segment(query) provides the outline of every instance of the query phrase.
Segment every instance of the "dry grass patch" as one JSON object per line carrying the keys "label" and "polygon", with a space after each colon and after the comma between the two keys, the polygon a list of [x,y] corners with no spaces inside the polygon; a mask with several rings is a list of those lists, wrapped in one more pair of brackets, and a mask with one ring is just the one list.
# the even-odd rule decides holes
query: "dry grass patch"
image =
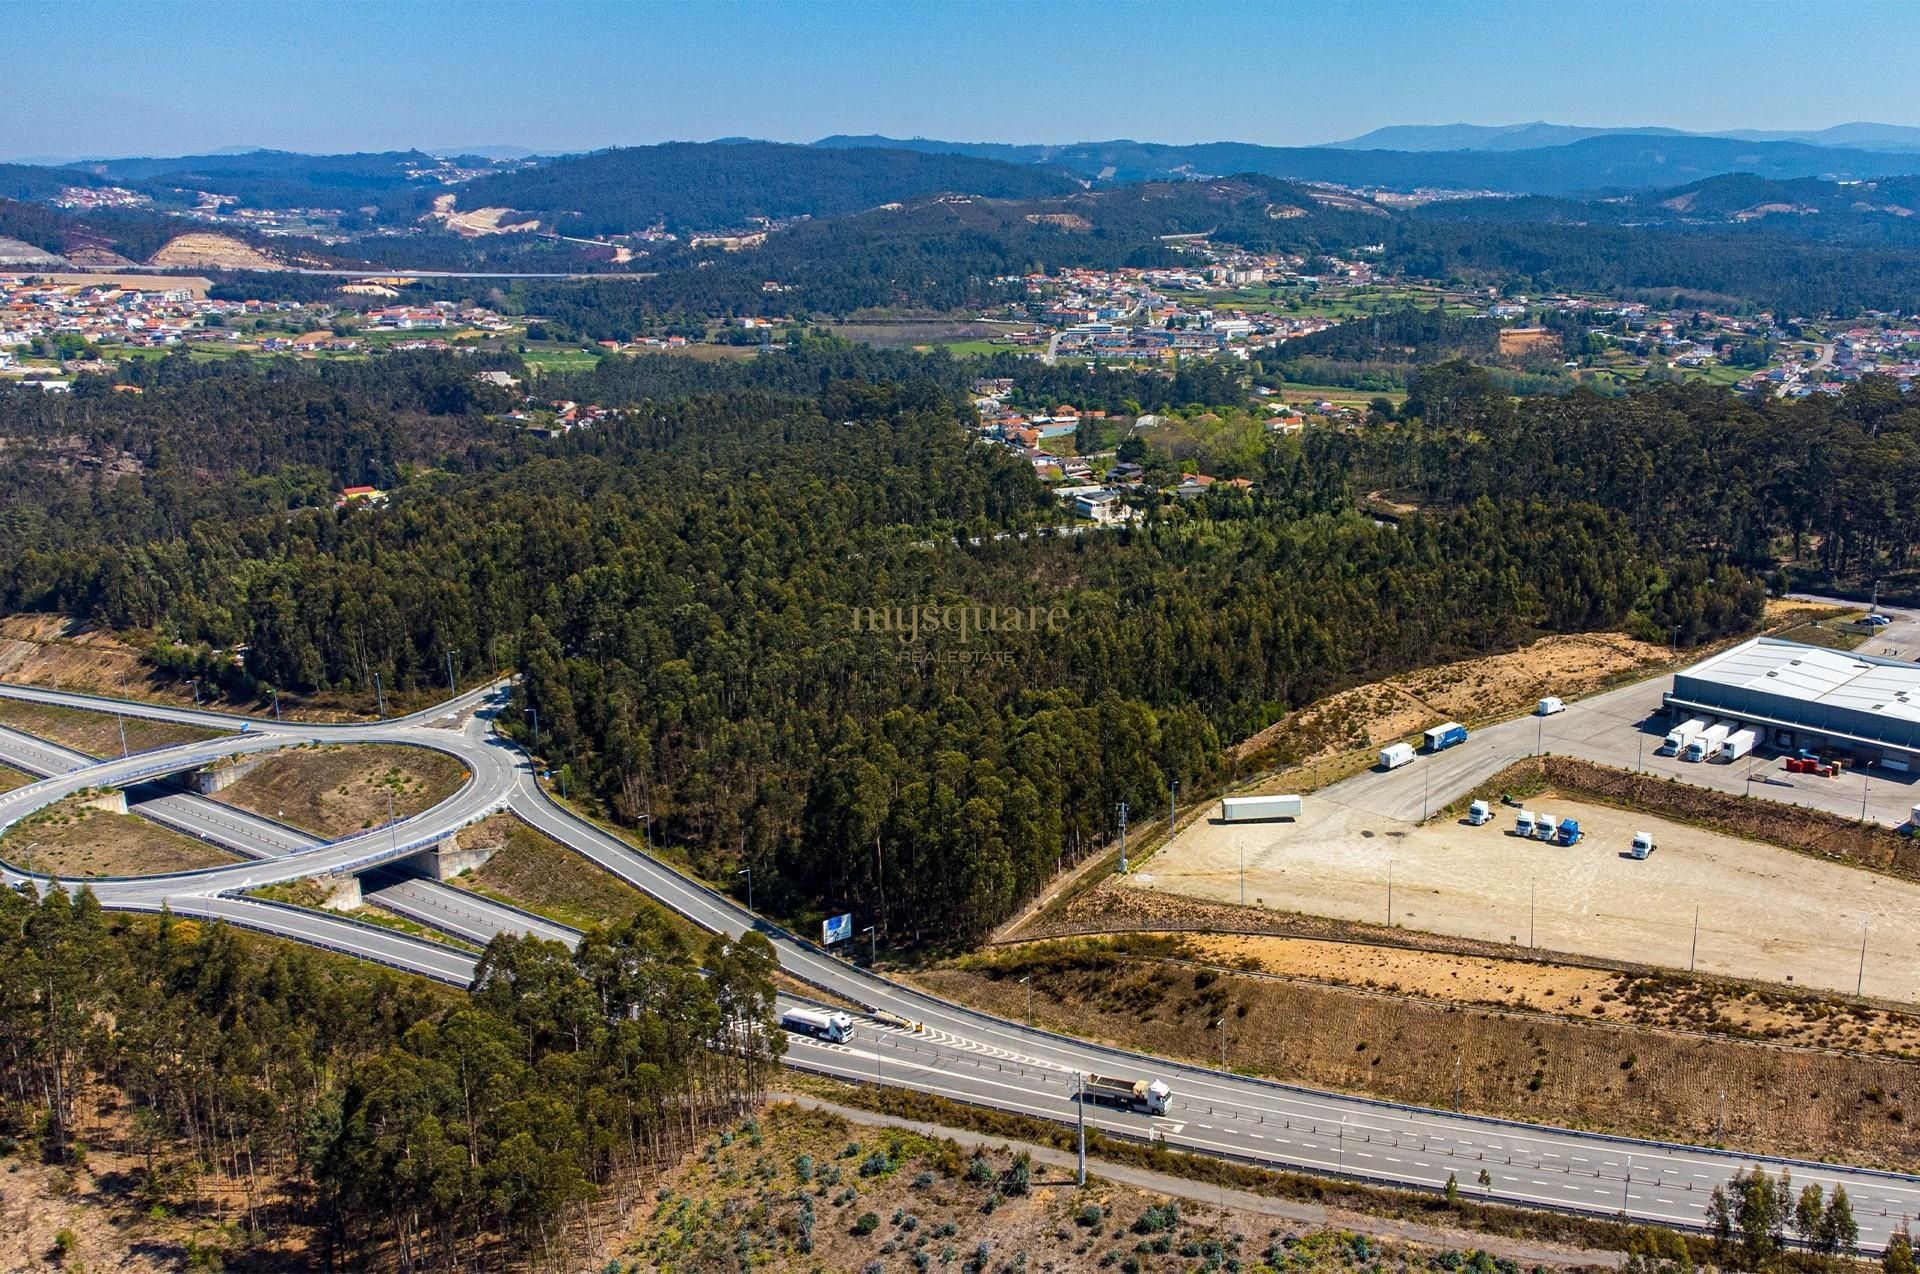
{"label": "dry grass patch", "polygon": [[462,874],[448,883],[522,908],[582,930],[621,924],[640,911],[652,910],[665,914],[693,940],[704,943],[706,935],[636,889],[514,817],[503,812],[460,832],[461,847],[471,849],[495,848],[495,854],[484,866]]}
{"label": "dry grass patch", "polygon": [[1458,1083],[1461,1109],[1515,1119],[1813,1158],[1835,1157],[1908,1171],[1920,1160],[1920,1137],[1907,1119],[1905,1103],[1920,1098],[1920,1064],[1589,1020],[1579,1016],[1585,1002],[1566,1016],[1515,1012],[1198,966],[1179,959],[1192,951],[1164,936],[1009,947],[918,974],[914,980],[933,992],[1015,1019],[1024,1016],[1027,990],[1018,979],[1032,976],[1036,1019],[1044,1027],[1166,1056],[1217,1066],[1222,1045],[1214,1022],[1225,1018],[1229,1065],[1248,1073],[1425,1106],[1453,1108]]}
{"label": "dry grass patch", "polygon": [[[646,1269],[752,1268],[773,1271],[889,1269],[1048,1270],[1066,1274],[1119,1269],[1269,1268],[1264,1259],[1297,1274],[1350,1270],[1439,1268],[1434,1249],[1301,1222],[1277,1224],[1273,1215],[1190,1202],[1096,1178],[1078,1190],[1070,1174],[1008,1146],[971,1148],[899,1127],[857,1124],[836,1113],[778,1102],[717,1137],[669,1173],[621,1254]],[[1517,1272],[1518,1266],[1487,1260],[1486,1269]]]}
{"label": "dry grass patch", "polygon": [[5,766],[0,766],[0,792],[10,791],[37,781],[33,776]]}
{"label": "dry grass patch", "polygon": [[125,747],[131,752],[215,739],[225,732],[134,717],[117,717],[110,713],[76,709],[9,698],[0,698],[0,724],[96,757],[119,757],[122,752],[122,728],[125,733]]}
{"label": "dry grass patch", "polygon": [[467,778],[467,769],[454,757],[429,749],[395,745],[337,745],[294,748],[272,754],[212,799],[285,822],[319,836],[334,838],[386,823],[390,808],[395,817],[404,818],[423,812],[453,794]]}
{"label": "dry grass patch", "polygon": [[147,875],[221,865],[238,861],[238,856],[139,817],[83,808],[80,798],[69,798],[34,814],[10,830],[2,841],[7,859],[25,866],[30,856],[34,869],[69,879],[97,876]]}

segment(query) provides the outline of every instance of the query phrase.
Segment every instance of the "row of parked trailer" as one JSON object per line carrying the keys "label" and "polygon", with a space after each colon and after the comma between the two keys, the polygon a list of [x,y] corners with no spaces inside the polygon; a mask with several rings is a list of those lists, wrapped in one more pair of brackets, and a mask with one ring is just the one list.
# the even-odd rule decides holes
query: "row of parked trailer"
{"label": "row of parked trailer", "polygon": [[1666,733],[1660,752],[1691,762],[1715,760],[1727,762],[1737,761],[1751,754],[1764,738],[1761,727],[1744,725],[1736,720],[1693,716]]}

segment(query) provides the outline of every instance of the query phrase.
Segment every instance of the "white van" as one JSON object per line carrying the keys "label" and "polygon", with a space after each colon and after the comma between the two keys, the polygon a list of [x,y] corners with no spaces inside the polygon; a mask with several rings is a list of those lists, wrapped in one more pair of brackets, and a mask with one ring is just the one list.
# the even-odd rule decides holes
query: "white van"
{"label": "white van", "polygon": [[1565,711],[1565,705],[1559,697],[1550,696],[1539,699],[1537,709],[1537,715],[1544,716],[1553,715]]}

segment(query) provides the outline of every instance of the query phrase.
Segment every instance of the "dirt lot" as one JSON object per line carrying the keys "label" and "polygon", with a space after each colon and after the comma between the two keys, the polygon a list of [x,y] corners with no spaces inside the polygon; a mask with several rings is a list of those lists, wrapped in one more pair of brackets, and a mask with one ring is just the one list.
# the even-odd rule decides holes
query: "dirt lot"
{"label": "dirt lot", "polygon": [[466,780],[467,771],[455,758],[428,749],[393,745],[297,747],[273,754],[212,799],[283,821],[316,835],[333,838],[385,823],[391,809],[395,817],[404,818],[420,813],[449,796]]}
{"label": "dirt lot", "polygon": [[1306,707],[1242,742],[1234,752],[1242,760],[1264,754],[1288,764],[1351,749],[1370,749],[1448,719],[1471,723],[1525,714],[1545,694],[1574,697],[1635,672],[1648,672],[1671,661],[1669,651],[1617,633],[1546,637],[1516,652],[1447,664],[1351,689]]}
{"label": "dirt lot", "polygon": [[[1483,828],[1443,819],[1415,827],[1310,798],[1299,822],[1192,825],[1128,881],[1132,886],[1225,901],[1240,901],[1244,860],[1244,900],[1266,906],[1503,943],[1851,992],[1860,978],[1862,925],[1866,926],[1865,994],[1920,1003],[1920,935],[1905,921],[1920,905],[1920,885],[1643,815],[1544,795],[1526,798],[1529,808],[1579,820],[1587,839],[1567,850],[1513,837],[1510,811]],[[1622,856],[1636,830],[1653,831],[1659,847],[1648,861]]]}
{"label": "dirt lot", "polygon": [[656,906],[645,895],[512,816],[499,813],[459,833],[462,848],[500,847],[486,865],[453,879],[450,884],[526,908],[556,921],[582,929],[620,924],[638,911]]}
{"label": "dirt lot", "polygon": [[284,268],[280,263],[244,242],[226,235],[202,232],[192,232],[176,236],[152,255],[148,264],[158,266],[244,270],[276,271]]}
{"label": "dirt lot", "polygon": [[42,810],[11,829],[0,844],[8,860],[25,866],[30,856],[33,868],[68,878],[110,875],[139,875],[190,869],[238,861],[232,854],[138,817],[82,808],[71,799]]}
{"label": "dirt lot", "polygon": [[1284,1268],[1302,1274],[1362,1268],[1426,1269],[1435,1251],[1394,1240],[1355,1240],[1351,1233],[1296,1224],[1277,1225],[1273,1216],[1171,1200],[1163,1195],[1096,1180],[1081,1192],[1063,1170],[1031,1162],[1026,1185],[1015,1183],[1015,1156],[1004,1147],[976,1152],[904,1128],[856,1124],[835,1113],[774,1103],[671,1171],[621,1255],[646,1269],[714,1269],[744,1266],[774,1271],[904,1269],[921,1253],[934,1269],[1046,1269],[1064,1274],[1132,1268],[1217,1268],[1230,1259],[1252,1266],[1275,1244],[1284,1249]]}
{"label": "dirt lot", "polygon": [[0,766],[0,792],[9,791],[35,781],[34,777],[4,766]]}
{"label": "dirt lot", "polygon": [[930,990],[1011,1017],[1025,1016],[1027,988],[1018,979],[1032,975],[1038,1025],[1149,1052],[1218,1065],[1221,1045],[1215,1022],[1226,1019],[1228,1063],[1236,1069],[1315,1086],[1444,1108],[1463,1110],[1633,1135],[1686,1140],[1810,1157],[1843,1154],[1858,1161],[1908,1168],[1920,1161],[1920,1135],[1906,1118],[1905,1101],[1920,1100],[1920,1063],[1634,1026],[1593,1019],[1586,1000],[1559,1014],[1510,1011],[1367,989],[1206,968],[1161,958],[1167,939],[1135,938],[1005,948],[914,975],[912,980]]}

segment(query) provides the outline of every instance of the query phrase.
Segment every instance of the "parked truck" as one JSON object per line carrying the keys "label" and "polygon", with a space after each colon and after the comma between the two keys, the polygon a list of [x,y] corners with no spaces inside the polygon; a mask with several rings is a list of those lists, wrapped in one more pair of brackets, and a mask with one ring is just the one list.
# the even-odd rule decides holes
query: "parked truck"
{"label": "parked truck", "polygon": [[1172,1090],[1161,1080],[1135,1080],[1090,1074],[1085,1079],[1083,1090],[1085,1100],[1154,1115],[1165,1115]]}
{"label": "parked truck", "polygon": [[1517,812],[1514,827],[1514,834],[1522,838],[1529,838],[1533,836],[1537,816],[1532,812],[1523,809]]}
{"label": "parked truck", "polygon": [[1556,839],[1559,827],[1559,821],[1556,816],[1545,814],[1539,814],[1535,816],[1534,835],[1536,839],[1551,843]]}
{"label": "parked truck", "polygon": [[779,1022],[783,1029],[833,1043],[845,1043],[852,1039],[854,1032],[853,1018],[845,1012],[798,1007],[784,1011]]}
{"label": "parked truck", "polygon": [[1709,718],[1695,717],[1688,719],[1668,732],[1665,736],[1660,750],[1670,755],[1678,755],[1691,743],[1694,738],[1705,731],[1711,723]]}
{"label": "parked truck", "polygon": [[1752,727],[1745,727],[1731,733],[1721,745],[1719,755],[1720,759],[1727,762],[1737,761],[1751,754],[1760,741],[1759,731]]}
{"label": "parked truck", "polygon": [[1638,860],[1646,860],[1655,848],[1655,840],[1652,833],[1645,831],[1639,831],[1634,834],[1629,853],[1631,858]]}
{"label": "parked truck", "polygon": [[1424,746],[1428,752],[1437,752],[1466,741],[1469,735],[1463,725],[1450,722],[1424,731]]}
{"label": "parked truck", "polygon": [[1471,802],[1466,819],[1469,825],[1476,826],[1484,825],[1492,820],[1493,812],[1487,800],[1476,799]]}
{"label": "parked truck", "polygon": [[1693,738],[1687,745],[1682,758],[1689,762],[1700,762],[1709,757],[1717,754],[1721,746],[1733,731],[1733,724],[1728,722],[1720,722],[1708,727],[1705,731]]}
{"label": "parked truck", "polygon": [[1302,797],[1298,795],[1274,795],[1266,796],[1225,798],[1222,802],[1221,821],[1226,822],[1243,822],[1300,817],[1303,807]]}
{"label": "parked truck", "polygon": [[1583,837],[1583,833],[1577,820],[1569,818],[1564,820],[1559,824],[1558,833],[1555,839],[1555,843],[1561,846],[1572,846],[1578,844]]}
{"label": "parked truck", "polygon": [[1396,769],[1415,760],[1415,750],[1407,743],[1399,742],[1388,745],[1379,751],[1379,768],[1386,770]]}
{"label": "parked truck", "polygon": [[1539,716],[1553,715],[1565,711],[1565,705],[1561,699],[1555,696],[1549,696],[1539,699],[1536,711]]}

